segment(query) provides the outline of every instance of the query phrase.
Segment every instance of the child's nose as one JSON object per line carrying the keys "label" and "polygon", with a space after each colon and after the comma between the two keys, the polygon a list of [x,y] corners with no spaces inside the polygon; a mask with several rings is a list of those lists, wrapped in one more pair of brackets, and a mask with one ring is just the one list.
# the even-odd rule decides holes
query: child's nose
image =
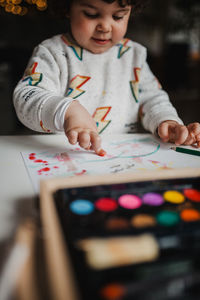
{"label": "child's nose", "polygon": [[111,28],[111,26],[109,22],[105,20],[103,20],[99,22],[96,28],[97,30],[97,31],[106,33],[109,32],[110,32]]}

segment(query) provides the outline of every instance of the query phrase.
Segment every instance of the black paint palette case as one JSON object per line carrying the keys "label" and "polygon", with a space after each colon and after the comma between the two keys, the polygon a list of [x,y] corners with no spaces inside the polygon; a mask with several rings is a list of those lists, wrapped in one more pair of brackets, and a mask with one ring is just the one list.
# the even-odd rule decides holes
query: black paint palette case
{"label": "black paint palette case", "polygon": [[130,177],[126,179],[125,174],[120,183],[120,178],[97,184],[86,184],[81,186],[59,187],[52,192],[52,198],[64,246],[70,264],[79,300],[85,300],[93,299],[98,300],[140,300],[200,299],[200,180],[199,176],[164,178],[157,178],[131,181]]}

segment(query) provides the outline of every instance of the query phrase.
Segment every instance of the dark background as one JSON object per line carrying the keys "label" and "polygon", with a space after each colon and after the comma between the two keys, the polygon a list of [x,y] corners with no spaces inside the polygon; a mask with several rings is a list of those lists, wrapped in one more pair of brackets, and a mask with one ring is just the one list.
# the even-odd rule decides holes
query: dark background
{"label": "dark background", "polygon": [[[148,48],[148,61],[153,72],[157,76],[163,87],[169,93],[172,103],[177,109],[180,116],[186,124],[190,122],[196,121],[200,122],[200,45],[200,0],[151,0],[142,13],[137,14],[132,17],[127,35],[130,38],[141,43]],[[58,20],[49,15],[49,10],[41,12],[31,6],[27,15],[21,17],[5,12],[4,8],[0,6],[0,99],[1,103],[0,112],[0,135],[21,134],[33,134],[34,132],[26,128],[17,120],[12,102],[12,92],[17,82],[22,76],[27,63],[34,47],[43,40],[50,37],[55,34],[61,33],[66,31],[67,25],[66,20]]]}

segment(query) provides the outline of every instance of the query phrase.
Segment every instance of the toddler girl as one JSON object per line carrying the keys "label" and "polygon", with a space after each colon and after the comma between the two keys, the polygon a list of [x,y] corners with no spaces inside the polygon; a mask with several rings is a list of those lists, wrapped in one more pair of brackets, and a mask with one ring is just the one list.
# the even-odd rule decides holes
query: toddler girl
{"label": "toddler girl", "polygon": [[64,131],[70,143],[79,145],[85,149],[93,149],[97,154],[102,155],[100,134],[136,132],[139,118],[145,129],[159,136],[163,142],[173,142],[177,145],[183,144],[187,145],[196,144],[200,148],[200,123],[194,123],[184,126],[175,109],[170,102],[168,96],[152,73],[146,61],[146,49],[138,43],[132,41],[125,37],[131,12],[137,9],[144,4],[145,0],[58,0],[49,0],[49,5],[53,4],[58,13],[66,16],[70,24],[70,29],[68,33],[55,36],[42,42],[39,46],[35,48],[24,75],[16,87],[14,93],[14,104],[19,119],[28,127],[36,131],[51,132]]}

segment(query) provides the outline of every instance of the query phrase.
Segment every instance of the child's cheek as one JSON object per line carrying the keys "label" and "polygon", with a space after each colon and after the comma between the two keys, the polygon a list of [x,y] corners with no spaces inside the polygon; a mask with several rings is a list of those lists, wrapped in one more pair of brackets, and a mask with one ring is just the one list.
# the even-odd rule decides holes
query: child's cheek
{"label": "child's cheek", "polygon": [[118,43],[119,42],[124,38],[125,34],[125,32],[120,30],[121,31],[116,31],[114,32],[116,33],[112,32],[112,39],[114,43]]}
{"label": "child's cheek", "polygon": [[81,44],[89,38],[91,37],[91,29],[89,25],[88,26],[88,22],[80,20],[78,20],[72,24],[74,25],[72,26],[71,27],[72,33],[76,41]]}
{"label": "child's cheek", "polygon": [[124,35],[125,37],[127,27],[125,25],[123,26],[117,26],[113,29],[112,36],[113,40],[118,42],[119,41],[124,38]]}
{"label": "child's cheek", "polygon": [[82,22],[80,29],[80,30],[85,37],[86,38],[90,38],[92,34],[93,30],[93,28],[94,28],[90,22],[86,21],[84,22]]}

